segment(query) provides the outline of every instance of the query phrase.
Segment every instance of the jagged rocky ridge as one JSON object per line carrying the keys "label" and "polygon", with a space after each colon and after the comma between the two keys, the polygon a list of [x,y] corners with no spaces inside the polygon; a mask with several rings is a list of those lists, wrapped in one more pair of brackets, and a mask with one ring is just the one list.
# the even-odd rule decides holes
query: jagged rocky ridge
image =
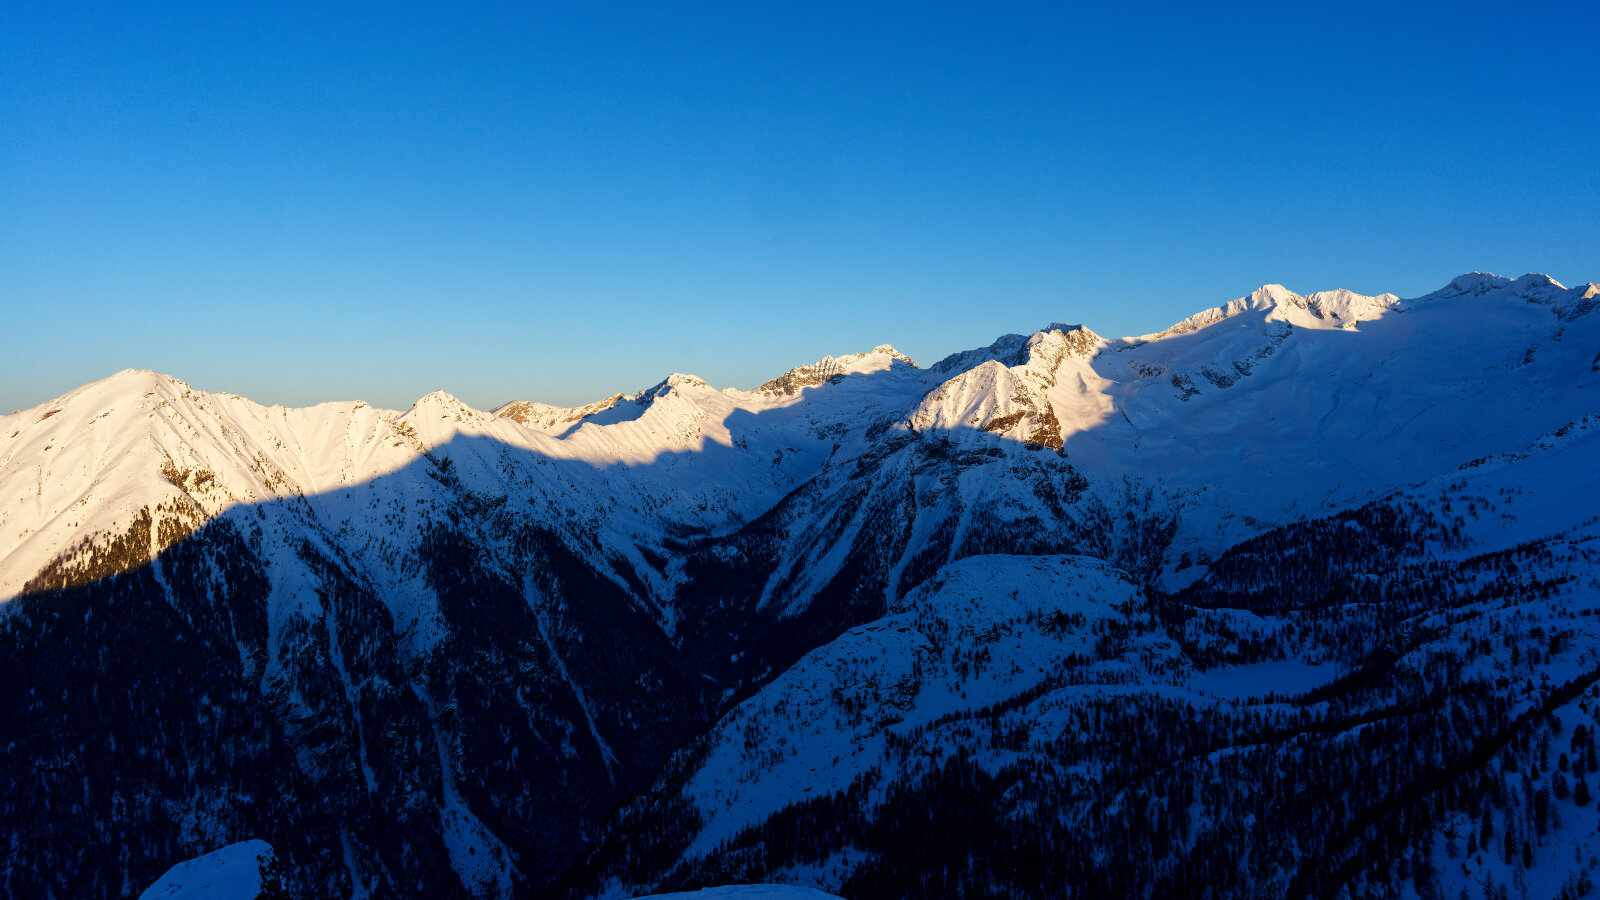
{"label": "jagged rocky ridge", "polygon": [[[1371,815],[1421,777],[1447,781],[1453,800],[1381,838],[1423,860],[1450,814],[1489,807],[1492,831],[1550,837],[1512,814],[1539,786],[1491,791],[1507,764],[1527,766],[1522,735],[1575,734],[1592,645],[1578,617],[1595,587],[1586,541],[1594,535],[1595,289],[1477,275],[1415,300],[1266,288],[1153,336],[1108,341],[1081,327],[1053,326],[919,369],[888,346],[799,368],[752,391],[720,391],[689,375],[576,410],[513,403],[487,414],[435,393],[401,414],[350,402],[292,411],[199,392],[155,373],[127,372],[0,421],[0,659],[7,685],[7,781],[0,798],[12,853],[0,881],[10,895],[134,893],[176,861],[249,836],[271,840],[302,891],[343,895],[614,894],[732,880],[798,880],[856,897],[951,892],[1131,896],[1140,884],[1234,896],[1401,882],[1360,855]],[[1346,832],[1278,848],[1262,810],[1314,791],[1348,799]],[[1378,724],[1461,746],[1416,768],[1389,752],[1376,790],[1339,752]],[[914,852],[915,841],[963,820],[986,822],[960,854]],[[1261,842],[1244,874],[1219,868],[1227,842]],[[1250,702],[1250,678],[1280,678],[1286,695]],[[1206,799],[1182,827],[1154,812]],[[1321,780],[1261,781],[1259,771],[1316,771]],[[1481,861],[1473,877],[1513,877]]]}

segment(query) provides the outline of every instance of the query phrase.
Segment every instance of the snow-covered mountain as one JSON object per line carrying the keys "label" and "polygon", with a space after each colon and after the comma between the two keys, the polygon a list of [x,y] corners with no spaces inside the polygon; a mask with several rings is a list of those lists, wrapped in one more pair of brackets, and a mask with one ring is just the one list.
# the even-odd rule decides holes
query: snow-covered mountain
{"label": "snow-covered mountain", "polygon": [[[1036,848],[1055,868],[1010,859],[1012,878],[1081,879],[1116,846],[1189,863],[1101,871],[1094,883],[1114,897],[1131,883],[1217,887],[1220,842],[1260,840],[1248,882],[1274,897],[1336,875],[1344,885],[1383,881],[1358,853],[1369,808],[1349,801],[1342,845],[1303,834],[1294,847],[1269,851],[1261,804],[1313,789],[1351,798],[1373,784],[1344,781],[1337,748],[1387,726],[1378,711],[1403,707],[1416,734],[1446,722],[1466,759],[1434,752],[1424,771],[1392,753],[1386,803],[1405,790],[1402,776],[1491,782],[1524,760],[1523,734],[1573,735],[1596,654],[1593,551],[1600,511],[1600,287],[1472,274],[1420,299],[1264,288],[1148,336],[1108,340],[1081,326],[1055,324],[921,367],[888,345],[795,368],[752,390],[717,389],[690,374],[574,409],[517,400],[485,413],[438,392],[399,412],[352,401],[291,410],[199,391],[163,374],[127,371],[0,420],[0,606],[0,661],[9,731],[0,804],[10,854],[0,885],[10,895],[133,893],[178,861],[248,837],[268,837],[295,885],[342,895],[638,894],[680,886],[772,879],[870,897],[913,883],[1028,892],[1029,883],[991,878],[1014,827],[1087,849],[1082,856]],[[939,784],[990,823],[963,873],[915,862],[908,809],[954,814],[926,798]],[[1385,839],[1429,861],[1431,884],[1518,876],[1510,863],[1433,861],[1458,810],[1445,804]],[[1267,779],[1211,808],[1202,798],[1241,764],[1285,773],[1314,757],[1326,779]],[[1589,839],[1546,823],[1528,854],[1583,854]],[[1158,840],[1131,823],[1182,799],[1190,813]],[[1489,831],[1524,828],[1504,800]]]}

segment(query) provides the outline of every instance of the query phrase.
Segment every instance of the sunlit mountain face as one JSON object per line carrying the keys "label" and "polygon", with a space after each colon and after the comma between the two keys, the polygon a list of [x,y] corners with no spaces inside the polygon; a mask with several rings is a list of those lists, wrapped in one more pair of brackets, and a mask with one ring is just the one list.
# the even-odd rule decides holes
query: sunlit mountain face
{"label": "sunlit mountain face", "polygon": [[1473,274],[1419,299],[1265,287],[1152,335],[1113,339],[1060,323],[921,367],[889,345],[797,367],[752,390],[718,389],[689,374],[575,409],[519,400],[485,412],[438,392],[399,412],[350,402],[287,410],[129,370],[0,421],[0,845],[0,894],[13,897],[137,895],[177,863],[249,840],[268,843],[297,896],[623,897],[709,885],[779,882],[851,897],[1456,896],[1582,896],[1597,876],[1600,687],[1600,286]]}

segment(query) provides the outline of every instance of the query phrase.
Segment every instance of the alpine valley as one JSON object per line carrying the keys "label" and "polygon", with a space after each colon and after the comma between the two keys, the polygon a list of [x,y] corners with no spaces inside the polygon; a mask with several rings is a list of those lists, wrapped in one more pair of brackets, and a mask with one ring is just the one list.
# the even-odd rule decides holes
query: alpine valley
{"label": "alpine valley", "polygon": [[180,862],[250,839],[270,843],[294,897],[626,897],[712,885],[781,882],[860,900],[907,897],[1580,897],[1600,875],[1600,286],[1472,273],[1420,299],[1265,288],[1143,338],[1109,339],[1060,323],[920,367],[888,345],[795,368],[752,390],[718,389],[688,374],[576,409],[521,401],[483,412],[437,392],[398,412],[349,401],[293,410],[200,391],[153,371],[126,371],[0,420],[0,897],[135,897]]}

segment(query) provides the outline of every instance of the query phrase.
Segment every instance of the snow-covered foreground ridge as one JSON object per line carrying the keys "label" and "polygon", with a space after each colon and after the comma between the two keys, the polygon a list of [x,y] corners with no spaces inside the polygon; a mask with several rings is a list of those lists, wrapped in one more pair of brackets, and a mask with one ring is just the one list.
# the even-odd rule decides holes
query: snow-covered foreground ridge
{"label": "snow-covered foreground ridge", "polygon": [[261,866],[264,859],[272,856],[273,848],[261,840],[249,840],[228,845],[200,857],[182,862],[174,866],[156,882],[139,895],[139,900],[257,900],[262,892]]}
{"label": "snow-covered foreground ridge", "polygon": [[[440,392],[397,412],[354,402],[284,410],[131,370],[0,421],[0,664],[0,709],[0,844],[0,896],[132,894],[178,862],[250,837],[271,841],[293,886],[317,896],[613,896],[756,880],[808,885],[860,900],[905,885],[1049,896],[1040,884],[1090,884],[1106,897],[1159,881],[1172,896],[1250,876],[1275,897],[1360,870],[1358,830],[1379,809],[1421,861],[1444,813],[1479,816],[1476,832],[1528,835],[1530,859],[1555,859],[1550,837],[1497,804],[1490,830],[1470,803],[1510,770],[1482,768],[1506,747],[1525,768],[1534,758],[1512,738],[1586,720],[1600,632],[1591,622],[1600,486],[1600,287],[1470,274],[1421,299],[1263,289],[1148,336],[1107,340],[1080,326],[1053,325],[920,367],[888,346],[798,367],[752,390],[719,390],[689,375],[573,410],[522,401],[479,412]],[[1352,798],[1375,789],[1368,768],[1399,784],[1453,784],[1450,803],[1423,823],[1395,796],[1339,807],[1340,829],[1268,819],[1314,788]],[[1418,755],[1360,767],[1346,749],[1376,734]],[[1267,787],[1221,791],[1237,769]],[[1490,858],[1460,878],[1499,877]]]}

